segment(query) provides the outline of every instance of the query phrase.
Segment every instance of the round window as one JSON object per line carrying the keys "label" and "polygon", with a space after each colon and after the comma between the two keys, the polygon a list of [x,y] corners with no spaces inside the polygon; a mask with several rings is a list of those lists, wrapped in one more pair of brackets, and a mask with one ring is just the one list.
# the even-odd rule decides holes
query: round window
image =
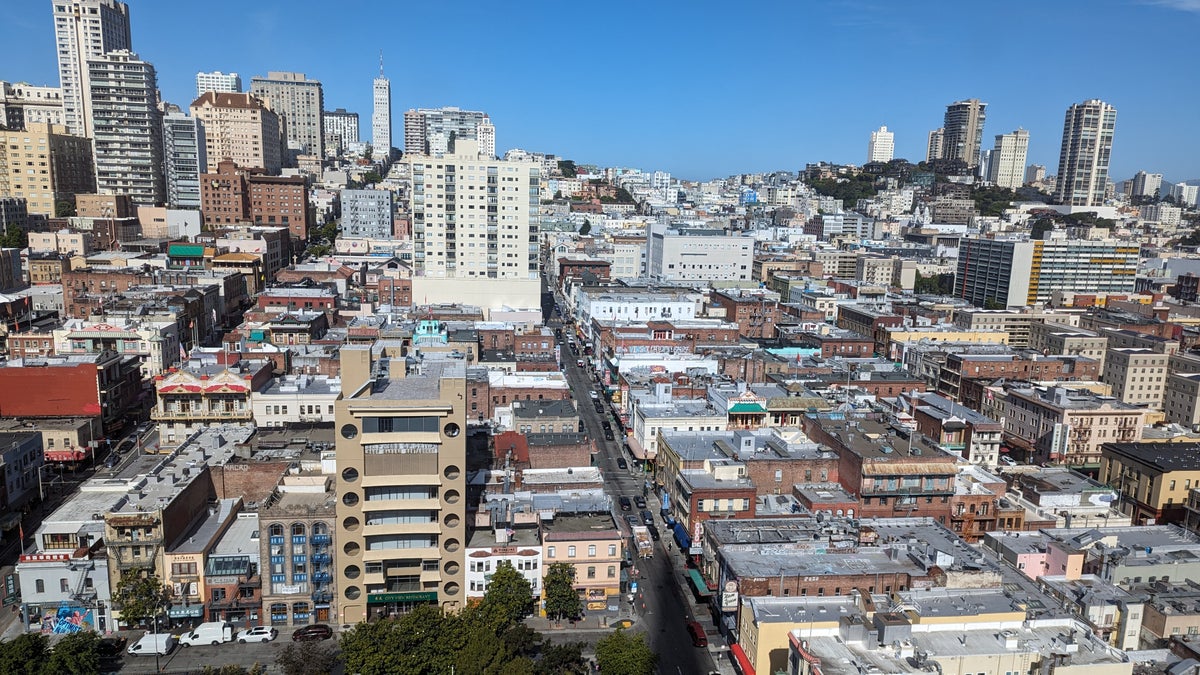
{"label": "round window", "polygon": [[359,478],[359,474],[358,470],[352,467],[350,467],[343,470],[341,474],[342,479],[346,482],[355,482]]}
{"label": "round window", "polygon": [[461,469],[456,465],[448,465],[444,470],[444,475],[447,479],[452,480],[456,480],[461,474]]}
{"label": "round window", "polygon": [[359,529],[360,523],[359,519],[355,517],[351,516],[352,517],[346,517],[343,521],[343,528],[348,531],[353,532],[357,531]]}
{"label": "round window", "polygon": [[348,565],[344,570],[344,575],[349,579],[357,579],[361,574],[361,569],[356,565]]}
{"label": "round window", "polygon": [[361,594],[360,588],[356,586],[348,586],[344,592],[344,596],[348,599],[353,600],[359,598]]}
{"label": "round window", "polygon": [[447,490],[444,494],[444,498],[447,503],[451,504],[455,504],[459,501],[460,497],[460,493],[455,490]]}
{"label": "round window", "polygon": [[455,596],[459,593],[460,589],[460,585],[456,582],[450,582],[444,585],[444,591],[447,596]]}
{"label": "round window", "polygon": [[460,546],[460,542],[456,539],[450,538],[452,539],[447,539],[444,543],[444,547],[446,551],[451,552],[455,552],[459,550]]}
{"label": "round window", "polygon": [[361,549],[360,545],[356,542],[351,541],[346,543],[343,548],[344,552],[348,555],[355,556],[359,555]]}
{"label": "round window", "polygon": [[358,433],[358,428],[353,424],[346,424],[341,427],[340,432],[344,439],[353,439],[357,437]]}
{"label": "round window", "polygon": [[444,566],[444,571],[449,575],[455,575],[459,573],[460,567],[459,563],[453,561],[449,561]]}
{"label": "round window", "polygon": [[350,507],[356,506],[359,502],[359,497],[357,493],[353,492],[348,492],[343,495],[342,500],[345,505]]}
{"label": "round window", "polygon": [[456,423],[451,422],[445,425],[443,431],[444,434],[449,437],[457,437],[461,431],[460,426]]}

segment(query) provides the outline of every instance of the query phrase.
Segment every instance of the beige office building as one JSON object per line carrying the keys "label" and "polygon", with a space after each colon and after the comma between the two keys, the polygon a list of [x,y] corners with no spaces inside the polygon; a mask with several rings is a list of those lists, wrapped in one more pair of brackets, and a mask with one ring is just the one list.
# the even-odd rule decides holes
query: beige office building
{"label": "beige office building", "polygon": [[222,160],[231,160],[240,167],[265,169],[269,174],[280,174],[282,142],[279,117],[263,100],[250,93],[222,92],[209,91],[197,98],[190,106],[191,115],[203,125],[205,142],[206,165],[201,168],[201,174],[214,173],[217,166]]}
{"label": "beige office building", "polygon": [[1127,403],[1158,409],[1162,407],[1169,355],[1144,348],[1112,348],[1107,351],[1103,372],[1102,381],[1112,386],[1113,396]]}
{"label": "beige office building", "polygon": [[0,194],[25,199],[28,213],[55,217],[55,201],[71,201],[76,193],[95,193],[96,186],[91,145],[85,138],[68,135],[66,126],[32,123],[23,131],[0,131]]}
{"label": "beige office building", "polygon": [[335,405],[337,484],[337,555],[338,623],[352,624],[366,619],[406,612],[418,605],[435,603],[447,610],[456,612],[465,602],[466,492],[466,361],[446,353],[400,355],[369,346],[345,346],[341,353],[342,393]]}

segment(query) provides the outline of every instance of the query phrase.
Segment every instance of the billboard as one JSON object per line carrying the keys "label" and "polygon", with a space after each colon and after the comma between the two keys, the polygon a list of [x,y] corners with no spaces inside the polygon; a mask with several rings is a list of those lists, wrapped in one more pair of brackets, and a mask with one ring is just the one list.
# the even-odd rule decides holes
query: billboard
{"label": "billboard", "polygon": [[45,634],[68,634],[95,629],[94,610],[86,607],[73,607],[64,603],[58,609],[44,612],[41,619],[41,626],[40,633]]}

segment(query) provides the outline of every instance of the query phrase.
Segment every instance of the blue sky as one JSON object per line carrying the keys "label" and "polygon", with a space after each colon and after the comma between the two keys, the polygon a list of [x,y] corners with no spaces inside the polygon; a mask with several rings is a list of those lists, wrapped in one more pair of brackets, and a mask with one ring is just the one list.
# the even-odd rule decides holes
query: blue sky
{"label": "blue sky", "polygon": [[[1200,177],[1200,40],[1200,0],[859,0],[758,2],[487,2],[211,0],[198,6],[173,0],[130,0],[135,51],[156,65],[163,98],[186,107],[193,97],[197,70],[235,71],[248,81],[271,70],[301,71],[323,82],[327,109],[342,107],[359,113],[364,136],[369,135],[371,85],[381,48],[392,83],[394,145],[401,145],[403,109],[451,105],[487,111],[496,125],[498,150],[516,147],[562,155],[580,162],[667,170],[682,178],[703,179],[743,172],[795,170],[815,161],[862,163],[870,131],[885,123],[896,135],[896,156],[923,160],[927,131],[940,126],[945,104],[972,96],[989,103],[984,148],[991,148],[994,135],[1025,127],[1031,136],[1029,160],[1056,171],[1064,110],[1072,102],[1101,97],[1118,108],[1112,175],[1122,180],[1140,169],[1161,172],[1169,182]],[[15,0],[0,13],[0,79],[57,85],[50,0]]]}

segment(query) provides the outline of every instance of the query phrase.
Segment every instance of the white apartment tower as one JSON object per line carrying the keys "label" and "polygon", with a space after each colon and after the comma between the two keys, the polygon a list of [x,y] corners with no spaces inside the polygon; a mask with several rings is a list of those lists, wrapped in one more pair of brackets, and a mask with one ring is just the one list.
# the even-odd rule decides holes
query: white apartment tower
{"label": "white apartment tower", "polygon": [[1163,176],[1159,173],[1151,174],[1144,171],[1138,171],[1132,179],[1132,187],[1130,191],[1130,197],[1157,197],[1162,186],[1162,180]]}
{"label": "white apartment tower", "polygon": [[928,135],[927,146],[926,161],[931,162],[942,158],[942,149],[945,132],[943,127],[930,131]]}
{"label": "white apartment tower", "polygon": [[391,109],[390,80],[384,76],[382,51],[380,57],[380,69],[379,76],[373,80],[372,141],[373,153],[376,158],[387,158],[390,154],[392,145],[391,136]]}
{"label": "white apartment tower", "polygon": [[1066,112],[1061,146],[1059,167],[1054,195],[1055,201],[1061,204],[1075,206],[1103,206],[1108,174],[1116,116],[1116,108],[1098,99],[1091,99],[1081,103],[1073,104]]}
{"label": "white apartment tower", "polygon": [[266,77],[254,77],[251,81],[251,92],[264,99],[270,108],[279,115],[286,132],[286,138],[290,154],[324,155],[324,132],[322,120],[323,106],[323,88],[319,81],[307,79],[304,73],[282,72],[271,71]]}
{"label": "white apartment tower", "polygon": [[414,247],[413,258],[417,274],[437,278],[457,278],[538,279],[538,260],[540,164],[532,161],[504,161],[484,154],[474,139],[456,140],[454,152],[437,155],[405,154],[403,159],[412,178],[412,223]]}
{"label": "white apartment tower", "polygon": [[495,128],[490,121],[490,118],[485,114],[484,119],[477,125],[476,129],[477,139],[479,144],[480,152],[485,157],[492,158],[496,158],[496,149]]}
{"label": "white apartment tower", "polygon": [[206,150],[204,130],[199,120],[180,112],[169,112],[163,117],[163,139],[167,205],[179,208],[198,209],[201,205],[200,176],[206,169]]}
{"label": "white apartment tower", "polygon": [[57,0],[53,4],[56,46],[63,102],[64,120],[70,134],[78,136],[92,137],[92,112],[88,96],[89,90],[87,61],[112,51],[132,49],[128,5],[116,0]]}
{"label": "white apartment tower", "polygon": [[160,205],[165,199],[163,163],[163,122],[158,103],[156,73],[154,67],[128,50],[117,50],[88,60],[87,65],[93,133],[94,161],[97,178],[97,188],[100,193],[129,195],[134,203],[141,205]]}
{"label": "white apartment tower", "polygon": [[196,76],[196,96],[200,97],[207,91],[240,93],[242,89],[241,77],[236,73],[225,74],[219,71],[212,72],[198,72]]}
{"label": "white apartment tower", "polygon": [[435,109],[409,109],[404,116],[405,143],[404,148],[405,153],[435,155],[449,153],[451,140],[479,140],[479,126],[488,118],[485,112],[462,110],[456,107],[444,107]]}
{"label": "white apartment tower", "polygon": [[331,156],[335,156],[348,148],[350,143],[357,143],[359,139],[359,113],[349,112],[342,108],[333,111],[324,111],[323,116],[323,122],[326,150]]}
{"label": "white apartment tower", "polygon": [[894,156],[894,134],[888,130],[886,126],[881,126],[878,130],[871,132],[870,137],[868,151],[868,162],[874,162],[885,163],[891,161]]}
{"label": "white apartment tower", "polygon": [[987,179],[995,185],[1014,190],[1023,185],[1029,138],[1027,130],[1019,129],[1011,133],[996,135],[994,148],[991,155],[988,170]]}

